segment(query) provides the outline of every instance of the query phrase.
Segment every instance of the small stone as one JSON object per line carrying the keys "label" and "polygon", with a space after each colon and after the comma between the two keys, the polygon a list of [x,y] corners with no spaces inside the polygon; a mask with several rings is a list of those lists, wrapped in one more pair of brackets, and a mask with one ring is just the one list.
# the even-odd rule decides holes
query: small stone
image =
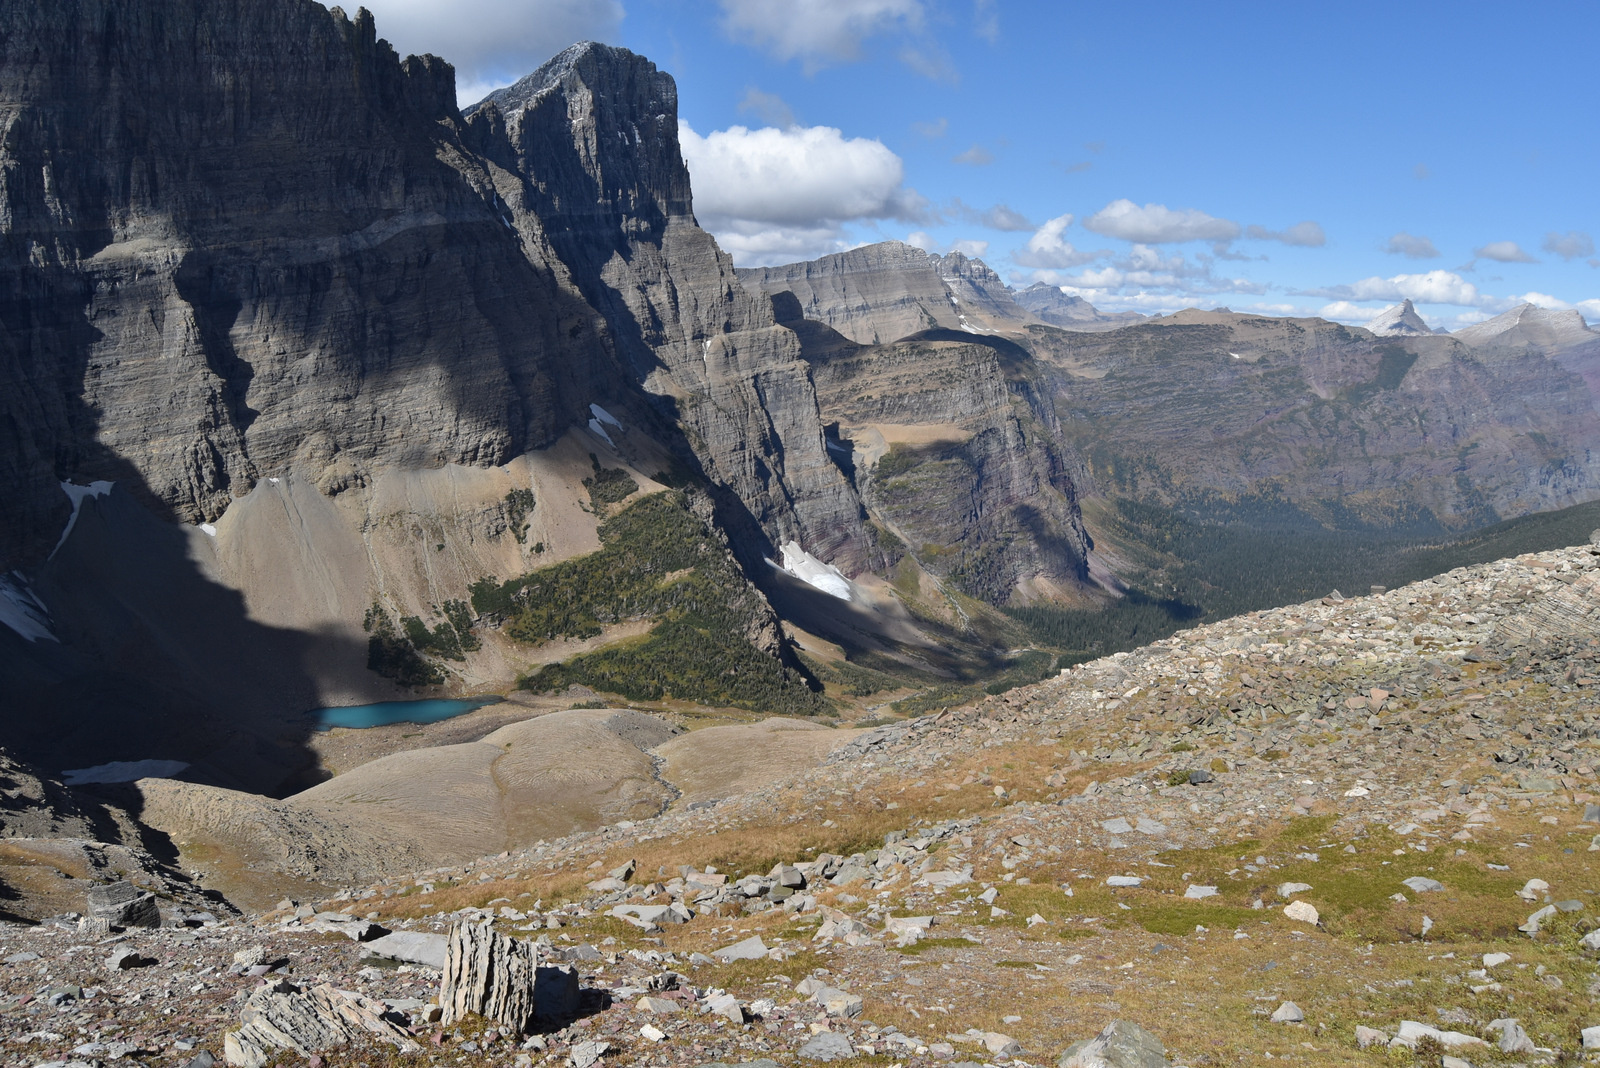
{"label": "small stone", "polygon": [[1184,896],[1187,899],[1202,899],[1217,896],[1219,891],[1217,886],[1207,886],[1190,884],[1186,890]]}
{"label": "small stone", "polygon": [[713,951],[712,956],[725,963],[737,960],[754,960],[766,957],[769,951],[759,936],[752,936],[744,940]]}
{"label": "small stone", "polygon": [[1450,1055],[1442,1055],[1440,1064],[1440,1068],[1474,1068],[1470,1061]]}
{"label": "small stone", "polygon": [[802,1059],[826,1062],[855,1058],[856,1052],[848,1037],[839,1033],[828,1031],[816,1035],[799,1048],[798,1054]]}
{"label": "small stone", "polygon": [[1600,1026],[1592,1026],[1581,1030],[1581,1038],[1582,1048],[1588,1050],[1600,1049]]}
{"label": "small stone", "polygon": [[1278,896],[1281,898],[1289,898],[1297,894],[1312,890],[1312,885],[1298,882],[1287,882],[1280,885],[1278,889]]}
{"label": "small stone", "polygon": [[106,960],[105,965],[106,972],[112,972],[152,966],[158,963],[155,959],[143,956],[134,949],[123,947],[118,947],[112,951]]}
{"label": "small stone", "polygon": [[1105,885],[1116,888],[1132,888],[1139,887],[1142,883],[1142,878],[1134,876],[1122,876],[1120,875],[1107,878]]}
{"label": "small stone", "polygon": [[1272,1014],[1270,1018],[1273,1023],[1302,1023],[1305,1018],[1304,1012],[1292,1001],[1285,1001]]}
{"label": "small stone", "polygon": [[1116,1020],[1091,1040],[1075,1043],[1064,1051],[1058,1063],[1060,1068],[1169,1068],[1163,1043],[1152,1033],[1129,1021]]}
{"label": "small stone", "polygon": [[1355,1037],[1359,1048],[1364,1050],[1372,1047],[1387,1046],[1390,1037],[1385,1032],[1358,1024],[1355,1030]]}
{"label": "small stone", "polygon": [[630,859],[618,867],[611,870],[607,875],[611,878],[626,882],[631,879],[637,868],[637,861]]}
{"label": "small stone", "polygon": [[1502,1053],[1536,1053],[1536,1046],[1515,1018],[1505,1018],[1493,1021],[1488,1025],[1487,1030],[1501,1033],[1497,1046]]}
{"label": "small stone", "polygon": [[609,1043],[601,1041],[590,1040],[574,1044],[569,1054],[568,1062],[571,1068],[589,1068],[600,1061],[611,1047]]}
{"label": "small stone", "polygon": [[1416,893],[1441,892],[1445,889],[1444,885],[1438,881],[1430,878],[1419,876],[1414,876],[1403,881],[1404,885]]}
{"label": "small stone", "polygon": [[1492,968],[1507,962],[1511,959],[1511,954],[1500,952],[1492,952],[1483,955],[1482,959],[1482,963],[1485,968]]}
{"label": "small stone", "polygon": [[984,1046],[990,1054],[999,1055],[1013,1056],[1023,1051],[1019,1042],[1002,1033],[988,1032],[983,1035],[982,1041]]}
{"label": "small stone", "polygon": [[723,993],[712,998],[705,1004],[709,1014],[723,1017],[736,1024],[745,1024],[745,1015],[743,1007],[736,996],[728,993]]}
{"label": "small stone", "polygon": [[1292,902],[1283,909],[1283,914],[1289,919],[1313,925],[1318,925],[1320,919],[1318,910],[1307,902],[1298,900]]}
{"label": "small stone", "polygon": [[646,1024],[641,1027],[639,1032],[642,1037],[653,1043],[658,1043],[666,1039],[667,1036],[665,1032],[651,1024]]}
{"label": "small stone", "polygon": [[677,1000],[645,996],[639,999],[635,1006],[638,1011],[654,1014],[672,1014],[680,1011],[681,1005]]}

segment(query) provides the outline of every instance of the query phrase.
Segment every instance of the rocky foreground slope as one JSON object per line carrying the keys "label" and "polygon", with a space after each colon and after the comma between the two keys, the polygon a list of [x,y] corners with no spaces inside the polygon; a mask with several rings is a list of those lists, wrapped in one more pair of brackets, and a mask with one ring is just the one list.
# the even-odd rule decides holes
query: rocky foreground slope
{"label": "rocky foreground slope", "polygon": [[[245,924],[168,909],[187,929],[129,929],[108,939],[74,918],[3,930],[0,1016],[26,1062],[107,1060],[136,1051],[146,1063],[183,1064],[247,1020],[280,1022],[284,1037],[331,1064],[370,1062],[369,1042],[386,1040],[418,1057],[514,1064],[799,1064],[872,1057],[902,1063],[1095,1064],[1076,1040],[1143,1045],[1146,1059],[1111,1064],[1354,1063],[1555,1063],[1576,1056],[1600,1020],[1593,851],[1599,848],[1600,536],[1593,544],[1468,568],[1396,590],[1255,612],[1076,668],[1028,690],[863,735],[816,770],[756,792],[403,879],[350,887],[322,905],[286,904]],[[466,990],[444,936],[484,925],[538,946],[545,1011],[530,1028],[458,1014]],[[272,1046],[255,1023],[226,1046],[236,1063],[255,1064]]]}

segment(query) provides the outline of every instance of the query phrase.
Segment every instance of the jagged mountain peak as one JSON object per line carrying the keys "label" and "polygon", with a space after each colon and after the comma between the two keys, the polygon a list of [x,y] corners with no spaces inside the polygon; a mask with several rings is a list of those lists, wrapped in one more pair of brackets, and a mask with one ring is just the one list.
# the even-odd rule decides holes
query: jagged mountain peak
{"label": "jagged mountain peak", "polygon": [[660,75],[672,89],[674,114],[676,105],[674,84],[669,76],[660,74],[650,60],[627,49],[592,41],[581,41],[571,45],[513,84],[491,93],[481,101],[466,110],[470,113],[492,103],[504,113],[525,107],[575,74],[581,78],[605,66],[617,67],[638,66],[648,68],[649,73]]}
{"label": "jagged mountain peak", "polygon": [[1413,301],[1406,299],[1399,305],[1393,306],[1380,313],[1369,322],[1366,328],[1374,334],[1380,336],[1429,336],[1434,332],[1414,309]]}
{"label": "jagged mountain peak", "polygon": [[1548,350],[1561,349],[1600,340],[1600,334],[1590,328],[1577,310],[1560,311],[1542,308],[1532,303],[1524,303],[1488,320],[1456,331],[1453,336],[1473,347],[1535,347]]}

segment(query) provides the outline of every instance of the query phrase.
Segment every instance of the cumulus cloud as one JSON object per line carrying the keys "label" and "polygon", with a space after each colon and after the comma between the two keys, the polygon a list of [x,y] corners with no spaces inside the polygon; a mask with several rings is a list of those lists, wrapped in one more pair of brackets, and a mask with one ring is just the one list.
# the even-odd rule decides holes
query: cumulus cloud
{"label": "cumulus cloud", "polygon": [[1359,323],[1367,323],[1384,309],[1375,307],[1369,308],[1346,301],[1336,301],[1323,306],[1317,313],[1319,317],[1332,321]]}
{"label": "cumulus cloud", "polygon": [[[1149,314],[1158,314],[1195,306],[1217,306],[1220,298],[1238,295],[1261,297],[1268,287],[1245,278],[1218,276],[1214,258],[1204,255],[1192,260],[1177,252],[1169,253],[1151,245],[1135,244],[1126,255],[1112,262],[1072,273],[1059,269],[1037,269],[1014,276],[1018,280],[1041,281],[1061,287],[1064,292],[1087,299],[1098,308],[1113,310],[1134,310]],[[1017,253],[1013,259],[1022,260],[1027,253]]]}
{"label": "cumulus cloud", "polygon": [[980,145],[975,144],[952,158],[952,162],[977,166],[987,165],[993,163],[995,159],[993,154]]}
{"label": "cumulus cloud", "polygon": [[1526,252],[1515,241],[1500,241],[1487,244],[1475,250],[1475,256],[1503,263],[1533,263],[1538,261]]}
{"label": "cumulus cloud", "polygon": [[1559,256],[1564,260],[1569,261],[1576,258],[1593,256],[1595,252],[1595,243],[1589,233],[1574,231],[1560,233],[1552,231],[1546,234],[1542,247],[1544,251]]}
{"label": "cumulus cloud", "polygon": [[1421,274],[1403,274],[1386,278],[1374,276],[1352,284],[1305,291],[1304,295],[1315,296],[1344,301],[1386,301],[1392,303],[1408,298],[1417,303],[1458,305],[1472,307],[1481,304],[1477,288],[1453,272],[1435,270]]}
{"label": "cumulus cloud", "polygon": [[1011,259],[1020,266],[1053,271],[1065,270],[1089,263],[1105,255],[1104,251],[1080,251],[1064,238],[1065,231],[1074,222],[1074,216],[1068,213],[1049,220],[1031,236],[1025,249],[1014,252]]}
{"label": "cumulus cloud", "polygon": [[702,136],[685,123],[679,123],[680,143],[692,178],[697,218],[741,264],[786,262],[834,252],[852,245],[843,225],[855,221],[890,219],[915,222],[929,217],[928,205],[919,195],[903,186],[904,168],[901,159],[876,139],[848,138],[833,127],[748,128],[736,126]]}
{"label": "cumulus cloud", "polygon": [[1438,258],[1441,254],[1429,238],[1422,235],[1412,235],[1404,230],[1391,236],[1383,249],[1388,253],[1414,259]]}
{"label": "cumulus cloud", "polygon": [[919,30],[925,13],[921,0],[720,0],[725,31],[736,40],[759,47],[783,61],[799,59],[810,69],[859,58],[863,42],[874,35]]}
{"label": "cumulus cloud", "polygon": [[1084,221],[1085,228],[1102,235],[1146,244],[1177,243],[1199,240],[1214,241],[1231,241],[1240,235],[1241,229],[1237,223],[1193,209],[1171,209],[1159,204],[1147,204],[1142,207],[1127,199],[1118,199]]}
{"label": "cumulus cloud", "polygon": [[1250,225],[1245,233],[1247,237],[1254,240],[1266,240],[1277,241],[1290,246],[1307,247],[1323,247],[1326,243],[1326,235],[1319,223],[1307,220],[1280,231],[1273,231],[1257,225]]}
{"label": "cumulus cloud", "polygon": [[361,0],[374,14],[378,35],[390,41],[401,55],[430,53],[443,57],[457,68],[458,100],[464,105],[477,102],[495,88],[512,83],[576,40],[614,40],[625,12],[620,0],[523,0],[513,5],[500,0],[455,0],[447,5],[434,0]]}

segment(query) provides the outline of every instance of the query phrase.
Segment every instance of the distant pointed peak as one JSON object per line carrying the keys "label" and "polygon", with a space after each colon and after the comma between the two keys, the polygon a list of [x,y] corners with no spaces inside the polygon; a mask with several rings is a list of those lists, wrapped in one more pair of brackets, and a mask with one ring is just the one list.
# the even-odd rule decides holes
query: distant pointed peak
{"label": "distant pointed peak", "polygon": [[1415,310],[1413,303],[1410,299],[1404,299],[1402,304],[1388,308],[1381,312],[1368,323],[1366,328],[1374,334],[1380,336],[1422,336],[1431,335],[1433,331]]}

